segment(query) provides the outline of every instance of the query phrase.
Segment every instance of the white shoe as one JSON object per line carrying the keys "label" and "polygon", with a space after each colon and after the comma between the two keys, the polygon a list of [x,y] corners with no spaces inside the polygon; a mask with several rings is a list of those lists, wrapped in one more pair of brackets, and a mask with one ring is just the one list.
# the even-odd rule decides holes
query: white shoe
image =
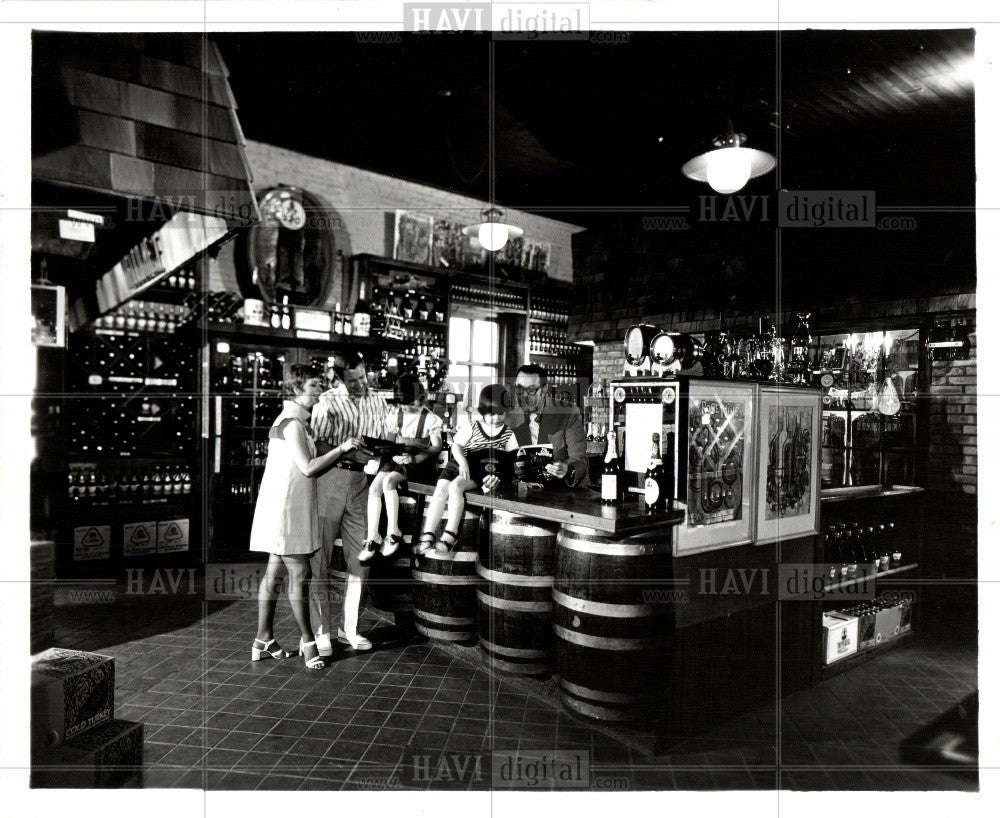
{"label": "white shoe", "polygon": [[338,641],[342,643],[350,645],[355,651],[363,651],[370,650],[373,646],[372,642],[365,637],[358,634],[349,635],[342,629],[338,629]]}
{"label": "white shoe", "polygon": [[330,633],[315,634],[315,640],[320,657],[329,657],[333,655],[332,641]]}

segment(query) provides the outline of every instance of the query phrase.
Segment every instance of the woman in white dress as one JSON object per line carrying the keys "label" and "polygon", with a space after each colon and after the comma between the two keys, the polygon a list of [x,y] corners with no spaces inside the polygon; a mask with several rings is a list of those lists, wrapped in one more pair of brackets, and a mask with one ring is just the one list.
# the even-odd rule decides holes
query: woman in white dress
{"label": "woman in white dress", "polygon": [[316,498],[315,476],[358,444],[353,438],[318,458],[310,430],[311,410],[325,386],[321,371],[310,366],[292,366],[285,386],[290,398],[284,401],[283,410],[270,428],[267,459],[255,509],[250,539],[250,550],[270,553],[258,596],[258,628],[251,652],[252,662],[267,658],[283,659],[293,655],[282,649],[272,635],[280,571],[283,565],[287,569],[289,602],[301,633],[299,651],[308,669],[319,669],[325,666],[311,635],[307,587],[310,579],[309,556],[321,545]]}

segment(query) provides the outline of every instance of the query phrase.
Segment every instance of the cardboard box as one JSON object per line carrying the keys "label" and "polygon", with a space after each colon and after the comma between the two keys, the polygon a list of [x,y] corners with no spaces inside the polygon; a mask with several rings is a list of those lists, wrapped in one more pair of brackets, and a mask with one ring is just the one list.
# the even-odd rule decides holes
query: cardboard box
{"label": "cardboard box", "polygon": [[858,619],[839,612],[828,612],[823,614],[825,664],[836,662],[856,653],[858,649]]}
{"label": "cardboard box", "polygon": [[141,771],[143,760],[143,725],[136,722],[113,719],[76,737],[60,748],[33,753],[31,787],[75,788],[105,788],[118,786],[131,776]]}
{"label": "cardboard box", "polygon": [[111,719],[114,711],[114,659],[107,656],[59,648],[51,648],[32,657],[31,688],[31,731],[33,748],[54,749],[80,733]]}
{"label": "cardboard box", "polygon": [[156,531],[156,553],[170,553],[187,551],[189,547],[189,518],[182,518],[157,522]]}
{"label": "cardboard box", "polygon": [[876,615],[875,626],[875,644],[879,645],[898,637],[900,632],[900,625],[901,611],[899,605],[893,605],[880,609]]}
{"label": "cardboard box", "polygon": [[913,621],[913,600],[903,600],[900,604],[900,635],[911,632]]}
{"label": "cardboard box", "polygon": [[50,541],[33,541],[30,547],[30,574],[31,582],[30,605],[30,649],[33,654],[38,653],[53,645],[54,639],[54,592],[53,585],[55,574],[55,550],[54,543]]}

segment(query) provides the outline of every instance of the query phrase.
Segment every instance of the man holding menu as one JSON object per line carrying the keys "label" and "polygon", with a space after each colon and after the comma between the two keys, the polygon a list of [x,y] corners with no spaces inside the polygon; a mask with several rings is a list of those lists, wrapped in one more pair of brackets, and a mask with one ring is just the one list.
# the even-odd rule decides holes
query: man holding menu
{"label": "man holding menu", "polygon": [[329,567],[335,538],[340,535],[348,573],[343,596],[343,626],[338,630],[337,640],[358,650],[369,650],[373,644],[357,631],[362,590],[370,568],[358,561],[367,526],[368,477],[364,469],[371,454],[363,449],[363,437],[381,437],[388,410],[385,400],[370,393],[363,359],[356,351],[342,356],[333,366],[336,384],[321,396],[312,413],[312,429],[318,453],[339,447],[344,453],[328,470],[317,477],[317,498],[321,531],[321,546],[310,559],[314,591],[309,598],[318,651],[324,656],[332,655],[331,623],[332,617],[329,576]]}
{"label": "man holding menu", "polygon": [[552,462],[545,467],[547,473],[558,479],[565,478],[569,486],[588,485],[588,461],[582,420],[577,407],[558,407],[550,405],[547,399],[547,374],[543,367],[533,364],[524,364],[517,370],[514,389],[518,412],[513,413],[509,422],[520,446],[547,445],[552,447]]}

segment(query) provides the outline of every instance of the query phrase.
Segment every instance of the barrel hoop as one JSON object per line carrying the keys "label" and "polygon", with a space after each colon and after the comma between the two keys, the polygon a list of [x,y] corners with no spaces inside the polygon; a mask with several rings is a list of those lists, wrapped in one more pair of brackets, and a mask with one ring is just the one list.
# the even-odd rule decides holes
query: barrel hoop
{"label": "barrel hoop", "polygon": [[598,602],[575,598],[553,588],[553,598],[554,602],[568,609],[582,613],[615,618],[633,618],[655,614],[661,612],[658,607],[650,604],[623,604]]}
{"label": "barrel hoop", "polygon": [[444,575],[427,573],[414,569],[412,573],[415,580],[429,584],[450,585],[473,586],[479,583],[477,577],[469,575]]}
{"label": "barrel hoop", "polygon": [[477,590],[477,598],[484,604],[490,607],[504,610],[548,613],[553,610],[553,604],[550,602],[538,601],[539,602],[509,600],[491,596],[485,593],[481,590]]}
{"label": "barrel hoop", "polygon": [[420,618],[436,624],[461,626],[462,625],[474,625],[477,621],[475,617],[453,617],[430,613],[419,608],[415,608],[415,615]]}
{"label": "barrel hoop", "polygon": [[484,661],[488,663],[491,670],[519,674],[527,676],[539,676],[548,674],[551,670],[551,664],[547,662],[531,662],[509,661],[493,655],[484,650]]}
{"label": "barrel hoop", "polygon": [[559,683],[562,688],[576,696],[587,699],[615,704],[641,704],[649,701],[652,696],[653,690],[649,691],[650,695],[641,697],[634,694],[606,692],[594,690],[568,681],[560,676]]}
{"label": "barrel hoop", "polygon": [[554,540],[557,534],[557,530],[551,529],[529,524],[517,524],[494,521],[489,526],[489,533],[511,536],[516,536],[534,539],[539,538],[551,538]]}
{"label": "barrel hoop", "polygon": [[618,722],[635,722],[645,717],[647,713],[636,710],[626,711],[615,708],[608,708],[590,704],[579,700],[565,692],[561,692],[560,697],[567,708],[587,717],[600,720]]}
{"label": "barrel hoop", "polygon": [[460,642],[473,641],[475,634],[453,631],[443,631],[425,626],[416,621],[415,626],[418,631],[429,638],[445,641]]}
{"label": "barrel hoop", "polygon": [[436,551],[429,551],[422,555],[423,558],[436,560],[442,562],[471,562],[476,560],[478,554],[474,551],[466,551],[440,552]]}
{"label": "barrel hoop", "polygon": [[552,656],[552,651],[549,649],[538,649],[514,648],[498,645],[480,637],[480,644],[483,650],[507,656],[518,658],[525,658],[546,659]]}
{"label": "barrel hoop", "polygon": [[558,547],[573,551],[611,556],[639,556],[657,553],[659,551],[650,543],[631,543],[627,541],[615,542],[598,541],[583,539],[573,539],[560,536],[558,542]]}
{"label": "barrel hoop", "polygon": [[630,651],[651,649],[666,646],[663,638],[642,638],[602,637],[573,631],[554,623],[553,627],[555,635],[568,642],[586,647],[614,651]]}
{"label": "barrel hoop", "polygon": [[550,575],[543,575],[535,576],[511,574],[487,568],[480,563],[476,563],[476,571],[479,576],[491,582],[503,585],[514,585],[534,587],[551,587],[554,582],[554,577]]}

